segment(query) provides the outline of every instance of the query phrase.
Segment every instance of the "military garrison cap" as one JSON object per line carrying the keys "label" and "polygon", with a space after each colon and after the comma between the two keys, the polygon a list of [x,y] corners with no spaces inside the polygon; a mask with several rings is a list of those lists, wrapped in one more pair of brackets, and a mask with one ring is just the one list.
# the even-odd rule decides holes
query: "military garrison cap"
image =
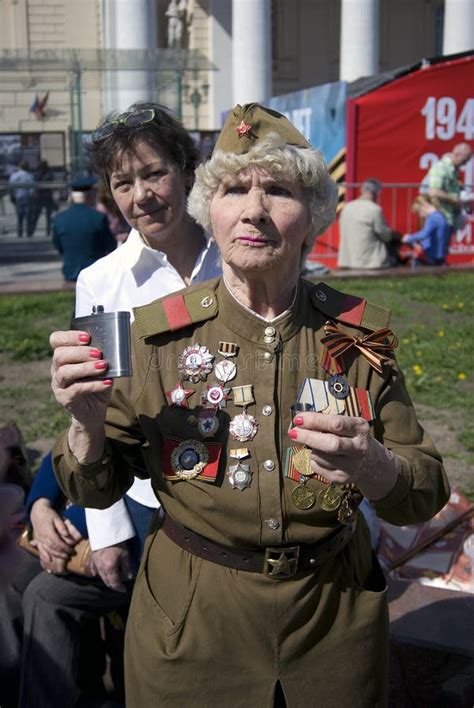
{"label": "military garrison cap", "polygon": [[388,327],[390,319],[390,310],[373,304],[361,298],[343,293],[322,282],[315,286],[311,293],[311,297],[313,305],[331,319],[335,319],[345,324],[374,331],[383,328]]}
{"label": "military garrison cap", "polygon": [[224,152],[242,154],[247,153],[258,141],[263,139],[268,133],[273,132],[278,134],[286,144],[302,148],[311,148],[310,144],[306,139],[285,116],[273,110],[256,103],[250,103],[242,106],[237,104],[229,113],[215,146],[214,151],[220,150]]}

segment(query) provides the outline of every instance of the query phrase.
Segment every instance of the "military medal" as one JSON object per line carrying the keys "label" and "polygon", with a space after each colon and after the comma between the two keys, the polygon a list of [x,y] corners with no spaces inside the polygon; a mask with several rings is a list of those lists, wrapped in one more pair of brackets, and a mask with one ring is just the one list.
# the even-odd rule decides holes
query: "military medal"
{"label": "military medal", "polygon": [[235,378],[237,371],[237,365],[229,358],[237,355],[238,345],[231,342],[221,341],[219,342],[218,353],[225,358],[216,363],[214,373],[217,379],[222,382],[225,383]]}
{"label": "military medal", "polygon": [[337,517],[339,522],[344,525],[350,525],[355,519],[358,509],[358,505],[356,501],[350,492],[343,493],[341,504],[339,508]]}
{"label": "military medal", "polygon": [[238,346],[236,343],[224,341],[219,341],[218,349],[218,353],[227,358],[228,357],[236,356],[238,350]]}
{"label": "military medal", "polygon": [[328,414],[359,416],[370,422],[375,419],[375,411],[370,392],[364,389],[360,389],[349,386],[345,378],[339,374],[334,374],[326,381],[315,379],[305,378],[298,395],[297,402],[291,411],[303,411],[308,410]]}
{"label": "military medal", "polygon": [[304,447],[295,452],[292,458],[292,463],[294,468],[299,472],[301,476],[307,477],[312,475],[313,473],[310,466],[311,453],[311,449]]}
{"label": "military medal", "polygon": [[237,406],[241,406],[245,408],[255,402],[253,394],[253,388],[252,384],[245,385],[232,388],[234,403]]}
{"label": "military medal", "polygon": [[216,364],[214,369],[214,373],[217,379],[222,382],[225,383],[235,378],[237,371],[237,367],[235,363],[228,359],[223,359]]}
{"label": "military medal", "polygon": [[178,359],[178,369],[183,379],[187,379],[194,383],[206,380],[207,376],[212,370],[212,363],[214,358],[207,348],[196,343],[186,348]]}
{"label": "military medal", "polygon": [[239,462],[238,464],[230,466],[227,474],[229,482],[233,488],[242,491],[250,486],[252,476],[249,465]]}
{"label": "military medal", "polygon": [[[326,414],[330,414],[339,415],[344,413],[346,408],[345,399],[334,397],[328,390],[328,407],[322,412]],[[328,382],[325,382],[326,387]]]}
{"label": "military medal", "polygon": [[185,389],[182,382],[180,380],[172,390],[166,392],[166,396],[171,404],[172,405],[180,407],[189,408],[188,399],[195,391],[189,389]]}
{"label": "military medal", "polygon": [[227,475],[229,482],[232,487],[241,491],[250,486],[252,475],[249,464],[244,464],[240,461],[250,456],[249,450],[246,448],[229,449],[229,457],[238,460],[238,464],[230,466]]}
{"label": "military medal", "polygon": [[202,437],[206,438],[213,437],[217,432],[220,426],[219,420],[216,414],[216,408],[204,408],[199,413],[197,421],[197,427]]}
{"label": "military medal", "polygon": [[184,480],[190,480],[196,477],[202,473],[209,459],[209,454],[207,448],[202,442],[194,440],[185,440],[178,445],[173,451],[171,455],[171,466],[173,471],[178,478]]}
{"label": "military medal", "polygon": [[230,423],[229,430],[234,440],[245,442],[253,439],[257,432],[258,424],[254,417],[250,415],[245,411],[244,412],[235,416]]}
{"label": "military medal", "polygon": [[335,398],[339,400],[343,400],[349,396],[350,389],[349,385],[342,375],[334,374],[329,378],[328,383],[328,389],[330,394]]}
{"label": "military medal", "polygon": [[201,397],[204,403],[216,409],[218,408],[221,409],[226,406],[226,401],[230,399],[230,396],[227,394],[230,392],[230,388],[225,388],[221,385],[215,385],[211,386],[207,385],[207,392],[202,394]]}
{"label": "military medal", "polygon": [[316,379],[305,378],[305,379],[300,389],[297,399],[297,406],[304,406],[304,410],[319,412],[325,409],[328,404],[328,400],[327,391],[323,381]]}
{"label": "military medal", "polygon": [[322,489],[318,494],[318,502],[322,510],[329,512],[334,511],[340,506],[341,502],[341,492],[334,484],[330,484],[326,489]]}
{"label": "military medal", "polygon": [[306,510],[310,508],[315,504],[317,494],[306,486],[307,479],[304,477],[301,478],[301,483],[292,489],[291,493],[291,497],[292,501],[297,508],[301,510]]}

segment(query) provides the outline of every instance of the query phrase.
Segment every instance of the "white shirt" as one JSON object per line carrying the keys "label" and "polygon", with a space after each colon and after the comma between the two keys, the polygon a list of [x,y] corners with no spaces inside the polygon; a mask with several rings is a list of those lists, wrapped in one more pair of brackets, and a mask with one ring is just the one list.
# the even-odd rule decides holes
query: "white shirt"
{"label": "white shirt", "polygon": [[[91,314],[93,305],[102,305],[105,311],[129,311],[133,319],[132,308],[146,304],[187,286],[163,252],[152,249],[145,244],[136,230],[132,229],[126,242],[116,250],[80,272],[76,286],[76,318]],[[124,501],[120,500],[106,510],[86,509],[86,518],[91,548],[96,550],[120,543],[136,535]],[[206,246],[199,255],[191,276],[192,284],[219,276],[221,272],[220,255],[215,243],[209,238]],[[136,479],[126,494],[139,503],[152,508],[159,508],[159,503],[152,489],[150,480]]]}

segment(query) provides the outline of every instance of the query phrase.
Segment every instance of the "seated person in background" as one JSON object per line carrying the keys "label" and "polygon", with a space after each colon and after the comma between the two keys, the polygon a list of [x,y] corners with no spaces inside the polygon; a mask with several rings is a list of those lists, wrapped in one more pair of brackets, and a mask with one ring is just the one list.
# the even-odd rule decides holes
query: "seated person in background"
{"label": "seated person in background", "polygon": [[[115,592],[97,578],[66,573],[66,565],[77,542],[87,536],[84,510],[67,502],[60,489],[52,470],[51,455],[47,454],[36,474],[26,505],[33,531],[33,537],[39,552],[39,558],[23,550],[21,563],[10,584],[0,596],[0,705],[4,708],[43,706],[62,708],[66,705],[75,706],[78,700],[89,694],[95,697],[104,697],[102,678],[105,667],[105,654],[99,631],[99,618],[114,610],[128,609],[132,582],[127,583],[126,592]],[[128,580],[134,577],[129,567]],[[87,648],[83,643],[87,636]]]}
{"label": "seated person in background", "polygon": [[377,203],[382,187],[380,180],[373,178],[369,178],[362,183],[359,198],[346,204],[342,210],[339,221],[340,237],[338,264],[339,268],[375,269],[386,268],[396,265],[400,262],[398,255],[399,234],[391,229],[385,221],[381,206]]}
{"label": "seated person in background", "polygon": [[410,245],[413,249],[416,263],[424,265],[443,265],[448,254],[451,232],[451,227],[443,214],[434,205],[431,198],[426,195],[418,195],[411,208],[424,222],[420,230],[411,234],[405,234],[402,239],[402,243]]}

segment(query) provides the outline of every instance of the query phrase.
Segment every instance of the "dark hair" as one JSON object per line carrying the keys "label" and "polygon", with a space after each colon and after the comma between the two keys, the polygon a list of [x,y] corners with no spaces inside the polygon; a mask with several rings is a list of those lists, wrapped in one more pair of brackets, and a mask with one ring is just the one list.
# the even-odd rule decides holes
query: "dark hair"
{"label": "dark hair", "polygon": [[361,190],[368,191],[377,196],[380,192],[382,188],[382,184],[378,178],[369,177],[363,181],[361,186]]}
{"label": "dark hair", "polygon": [[[109,189],[110,175],[124,151],[133,151],[139,142],[144,142],[164,154],[167,160],[183,172],[194,173],[199,157],[198,149],[188,131],[161,105],[148,102],[138,102],[129,107],[127,113],[149,109],[153,109],[155,113],[153,120],[133,127],[129,127],[122,123],[117,123],[112,133],[99,142],[95,142],[91,139],[85,143],[85,149],[88,155],[91,167]],[[107,115],[99,124],[98,129],[115,120],[121,115],[117,111]]]}

